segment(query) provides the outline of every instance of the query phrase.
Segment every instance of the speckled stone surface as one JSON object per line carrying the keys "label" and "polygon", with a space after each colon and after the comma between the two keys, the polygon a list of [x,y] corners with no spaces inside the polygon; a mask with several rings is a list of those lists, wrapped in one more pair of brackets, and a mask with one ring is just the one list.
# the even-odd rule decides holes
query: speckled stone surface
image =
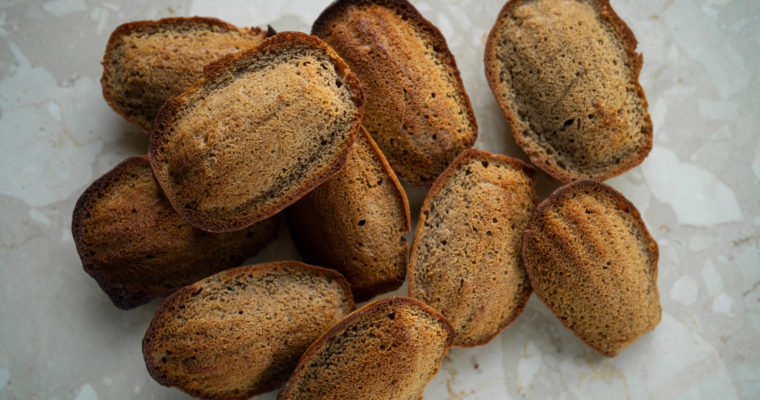
{"label": "speckled stone surface", "polygon": [[[426,392],[426,399],[659,398],[760,399],[760,101],[760,0],[612,0],[613,6],[636,34],[645,61],[641,77],[654,123],[655,147],[642,165],[608,182],[635,203],[660,246],[659,283],[664,318],[657,328],[612,359],[600,357],[574,337],[534,295],[517,321],[485,347],[452,350]],[[146,152],[147,138],[106,106],[100,91],[101,58],[109,34],[118,24],[132,20],[191,15],[215,16],[239,25],[272,25],[278,30],[306,30],[330,0],[123,1],[83,0],[28,1],[0,0],[0,271],[0,399],[186,399],[179,390],[161,387],[148,376],[140,352],[141,339],[158,301],[130,311],[118,311],[83,270],[69,230],[75,200],[88,184],[126,157]],[[476,148],[528,159],[516,146],[486,82],[482,60],[485,38],[504,2],[487,0],[413,0],[420,12],[440,28],[457,60],[481,129]],[[279,239],[251,261],[258,262],[297,257],[284,224]],[[407,186],[415,221],[424,192]],[[539,197],[544,198],[558,183],[539,173]],[[257,398],[275,399],[274,392]],[[406,286],[395,293],[406,295]]]}

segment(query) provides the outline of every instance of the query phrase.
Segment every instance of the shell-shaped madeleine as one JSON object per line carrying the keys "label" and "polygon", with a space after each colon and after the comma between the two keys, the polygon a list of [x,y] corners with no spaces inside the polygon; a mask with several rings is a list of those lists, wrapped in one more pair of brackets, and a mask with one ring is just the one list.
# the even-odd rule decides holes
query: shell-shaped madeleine
{"label": "shell-shaped madeleine", "polygon": [[283,32],[264,40],[260,46],[228,57],[206,66],[203,78],[182,94],[167,101],[157,114],[148,153],[156,179],[170,202],[181,217],[200,229],[213,232],[235,231],[276,214],[339,172],[343,165],[360,126],[364,108],[364,100],[360,82],[343,61],[328,45],[315,37],[296,32]]}
{"label": "shell-shaped madeleine", "polygon": [[208,399],[246,399],[253,395],[274,389],[286,381],[300,357],[310,344],[353,309],[354,305],[349,287],[344,278],[335,271],[311,266],[295,261],[285,261],[236,268],[222,272],[183,288],[167,298],[154,315],[143,341],[143,355],[150,375],[163,385],[174,386],[191,395]]}
{"label": "shell-shaped madeleine", "polygon": [[408,181],[418,185],[429,186],[464,149],[472,147],[477,137],[477,122],[453,55],[440,31],[407,0],[339,0],[328,6],[314,23],[311,32],[332,46],[359,77],[366,92],[367,108],[362,122],[374,139],[397,174]]}
{"label": "shell-shaped madeleine", "polygon": [[165,296],[182,287],[225,269],[238,266],[256,253],[277,234],[278,219],[273,217],[236,232],[214,234],[195,229],[175,212],[156,183],[147,156],[129,158],[95,181],[80,197],[73,212],[72,229],[75,243],[86,272],[94,278],[116,306],[125,309],[132,308],[148,302],[154,297]]}
{"label": "shell-shaped madeleine", "polygon": [[290,231],[296,246],[306,262],[335,269],[345,276],[349,282],[356,301],[366,301],[379,294],[394,290],[401,286],[406,275],[409,245],[402,235],[409,232],[411,226],[409,205],[405,192],[385,158],[366,130],[362,127],[349,153],[344,167],[339,174],[320,186],[287,209],[286,214]]}
{"label": "shell-shaped madeleine", "polygon": [[278,400],[379,399],[421,399],[426,385],[436,373],[443,358],[450,347],[454,332],[446,319],[431,308],[416,300],[400,297],[392,297],[375,301],[347,316],[310,347],[301,359],[288,382],[278,396]]}
{"label": "shell-shaped madeleine", "polygon": [[530,157],[531,162],[562,182],[584,179],[603,180],[620,174],[641,163],[652,148],[652,125],[644,92],[638,80],[643,58],[636,51],[637,42],[632,32],[617,15],[607,0],[510,0],[501,11],[488,37],[485,54],[486,75],[490,86],[510,126],[516,141]]}
{"label": "shell-shaped madeleine", "polygon": [[422,207],[412,247],[408,275],[410,296],[424,302],[442,313],[452,324],[456,332],[455,346],[474,346],[486,343],[518,317],[529,297],[531,292],[521,255],[521,237],[537,202],[534,186],[534,169],[519,161],[505,156],[469,149],[462,153],[435,182]]}
{"label": "shell-shaped madeleine", "polygon": [[559,318],[563,324],[574,332],[580,339],[605,356],[614,356],[631,343],[654,328],[660,320],[661,312],[657,282],[658,249],[635,207],[617,191],[606,185],[592,181],[578,181],[560,188],[539,205],[523,237],[523,257],[532,287],[537,295]]}

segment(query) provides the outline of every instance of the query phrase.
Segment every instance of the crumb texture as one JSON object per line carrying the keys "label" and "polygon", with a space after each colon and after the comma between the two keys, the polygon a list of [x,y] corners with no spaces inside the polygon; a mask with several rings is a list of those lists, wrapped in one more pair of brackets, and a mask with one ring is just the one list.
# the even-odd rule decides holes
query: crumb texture
{"label": "crumb texture", "polygon": [[417,301],[399,297],[382,299],[369,304],[347,317],[308,350],[278,398],[279,400],[302,399],[381,399],[416,400],[421,399],[426,385],[436,373],[443,357],[447,352],[452,333],[448,324],[440,315]]}
{"label": "crumb texture", "polygon": [[521,255],[521,236],[537,203],[532,168],[517,160],[476,150],[466,150],[436,182],[422,208],[411,256],[409,278],[410,296],[419,299],[439,311],[450,321],[456,332],[455,345],[470,346],[483,344],[495,336],[517,317],[522,310],[531,292]]}
{"label": "crumb texture", "polygon": [[304,197],[287,210],[289,226],[297,247],[306,261],[318,265],[336,269],[348,279],[357,302],[367,300],[378,294],[397,289],[402,284],[406,274],[408,243],[402,236],[410,230],[409,207],[405,195],[396,177],[363,127],[350,151],[345,165],[339,174]]}
{"label": "crumb texture", "polygon": [[650,151],[652,143],[652,125],[647,109],[646,99],[638,81],[642,58],[635,53],[636,41],[629,29],[614,13],[606,0],[512,0],[503,9],[489,37],[486,52],[486,70],[492,90],[510,122],[516,140],[534,163],[564,183],[578,179],[605,179],[619,174],[639,164]]}
{"label": "crumb texture", "polygon": [[72,227],[76,245],[86,271],[94,277],[117,307],[130,308],[146,303],[154,297],[167,295],[186,285],[228,268],[238,266],[247,258],[252,256],[276,235],[278,226],[277,218],[267,219],[240,231],[230,233],[214,234],[194,229],[177,214],[163,195],[155,181],[147,157],[135,157],[126,160],[92,184],[81,197],[75,209]]}
{"label": "crumb texture", "polygon": [[359,83],[330,49],[321,41],[303,34],[283,33],[270,38],[260,47],[224,64],[212,66],[208,77],[198,86],[173,100],[173,105],[162,109],[161,126],[151,138],[151,160],[158,180],[177,211],[197,227],[213,231],[225,231],[239,229],[281,210],[336,173],[343,163],[360,124],[363,104]]}
{"label": "crumb texture", "polygon": [[126,24],[116,29],[110,39],[103,62],[104,73],[101,81],[106,99],[117,111],[149,133],[158,110],[165,101],[183,92],[202,77],[203,67],[211,62],[230,54],[253,48],[262,42],[267,33],[257,28],[240,29],[215,19],[205,18],[172,18],[155,21],[143,21]]}
{"label": "crumb texture", "polygon": [[143,341],[143,352],[150,375],[161,384],[175,386],[193,396],[211,399],[245,399],[253,395],[274,389],[286,381],[301,355],[314,340],[354,308],[346,281],[334,271],[309,266],[296,262],[278,262],[242,267],[217,274],[179,291],[165,301],[155,315]]}
{"label": "crumb texture", "polygon": [[314,25],[313,32],[331,45],[346,60],[362,82],[367,93],[367,110],[363,123],[388,159],[396,173],[416,184],[430,185],[457,155],[474,144],[477,133],[475,118],[453,57],[439,31],[406,1],[378,1],[344,0],[336,3],[326,10]]}
{"label": "crumb texture", "polygon": [[633,205],[621,195],[608,186],[590,181],[579,181],[559,189],[539,206],[524,235],[523,255],[533,288],[538,296],[560,319],[570,329],[585,342],[603,355],[614,356],[635,340],[655,327],[662,318],[657,283],[657,247]]}

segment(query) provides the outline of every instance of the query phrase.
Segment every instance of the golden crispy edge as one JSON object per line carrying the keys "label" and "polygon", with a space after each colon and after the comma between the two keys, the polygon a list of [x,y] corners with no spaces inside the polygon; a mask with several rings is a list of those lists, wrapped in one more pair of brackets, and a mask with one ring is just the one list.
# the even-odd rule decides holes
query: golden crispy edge
{"label": "golden crispy edge", "polygon": [[[636,86],[636,90],[641,100],[644,113],[644,119],[646,142],[634,155],[626,161],[616,165],[616,169],[610,171],[592,180],[601,181],[621,174],[638,165],[647,157],[653,145],[653,126],[648,110],[648,102],[639,81],[639,76],[643,63],[643,56],[635,51],[638,43],[630,28],[616,13],[607,0],[589,0],[596,11],[600,19],[610,24],[623,42],[631,67],[631,79]],[[517,126],[518,117],[515,110],[510,109],[507,104],[501,101],[502,88],[499,82],[499,71],[496,54],[500,22],[505,18],[521,3],[526,0],[510,0],[503,6],[487,38],[484,60],[486,77],[495,99],[509,124],[511,132],[517,143],[523,150],[527,148],[529,142]],[[584,177],[575,175],[568,171],[549,164],[539,157],[528,154],[531,162],[551,176],[563,183],[568,183]]]}
{"label": "golden crispy edge", "polygon": [[[343,290],[346,300],[349,305],[349,310],[355,309],[355,305],[349,284],[343,276],[336,271],[303,263],[298,261],[279,261],[254,265],[243,266],[226,270],[184,287],[178,290],[164,300],[154,314],[142,342],[143,357],[149,373],[153,379],[163,386],[176,387],[184,391],[186,390],[180,387],[166,375],[162,375],[160,367],[152,363],[150,355],[155,350],[154,346],[155,342],[150,340],[158,335],[160,320],[171,317],[171,310],[185,301],[200,289],[202,284],[209,280],[219,278],[223,280],[250,273],[258,275],[273,271],[291,268],[300,269],[311,272],[316,275],[320,275],[331,278],[338,282]],[[248,392],[233,396],[219,396],[215,399],[244,399],[273,390],[281,385],[278,384],[264,386],[258,390]],[[185,391],[194,396],[205,396],[205,394],[194,391]]]}
{"label": "golden crispy edge", "polygon": [[[178,96],[170,99],[163,105],[157,114],[149,145],[148,154],[154,174],[162,190],[173,207],[182,218],[198,229],[216,233],[240,230],[278,213],[339,172],[343,166],[361,124],[361,118],[364,112],[364,95],[359,80],[350,70],[347,64],[326,43],[315,37],[299,32],[283,32],[266,39],[256,48],[230,55],[208,65],[204,69],[204,76],[189,89]],[[198,217],[195,211],[180,207],[170,190],[168,179],[161,167],[163,160],[162,151],[168,140],[170,126],[174,123],[178,113],[188,102],[188,97],[198,90],[202,90],[205,84],[219,78],[226,72],[248,64],[251,58],[255,58],[259,53],[263,53],[292,45],[310,46],[315,51],[322,51],[332,60],[339,73],[343,74],[347,86],[351,88],[352,99],[357,108],[358,119],[339,149],[331,165],[323,172],[306,181],[299,190],[274,205],[231,222],[205,220]]]}
{"label": "golden crispy edge", "polygon": [[[484,160],[496,160],[510,164],[523,170],[531,180],[535,189],[535,168],[517,159],[476,149],[467,149],[458,156],[436,180],[424,200],[419,216],[411,248],[407,272],[408,293],[411,298],[418,299],[415,295],[416,291],[413,276],[416,265],[416,253],[423,228],[426,221],[425,211],[429,211],[431,202],[448,180],[456,173],[460,166],[473,159]],[[504,322],[492,335],[472,344],[453,343],[454,347],[470,348],[486,344],[492,340],[511,324],[522,312],[530,296],[532,289],[530,282],[526,282],[526,288],[525,293],[514,313],[514,317]],[[538,199],[534,189],[532,202],[536,204]]]}

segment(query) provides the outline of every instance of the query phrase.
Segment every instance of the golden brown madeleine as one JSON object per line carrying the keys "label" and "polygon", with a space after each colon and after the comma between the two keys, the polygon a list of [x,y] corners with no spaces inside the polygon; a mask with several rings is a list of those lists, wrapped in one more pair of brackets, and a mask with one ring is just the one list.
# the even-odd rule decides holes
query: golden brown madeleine
{"label": "golden brown madeleine", "polygon": [[160,110],[150,142],[149,155],[154,174],[167,197],[179,214],[197,228],[214,232],[239,230],[279,212],[337,173],[343,165],[360,126],[364,107],[363,96],[359,81],[331,48],[319,39],[302,33],[286,32],[268,38],[258,47],[207,66],[202,80],[180,96],[170,99]]}
{"label": "golden brown madeleine", "polygon": [[246,259],[252,256],[277,234],[278,219],[271,218],[234,233],[212,234],[195,229],[179,217],[161,192],[154,179],[147,156],[128,158],[93,183],[80,197],[73,212],[72,233],[85,270],[95,279],[117,307],[127,309],[146,303],[154,297],[167,295],[184,286],[227,268],[238,266]]}
{"label": "golden brown madeleine", "polygon": [[461,154],[436,181],[424,201],[413,241],[408,275],[409,296],[420,300],[439,311],[450,321],[456,332],[454,344],[458,346],[475,346],[487,343],[517,318],[529,298],[531,291],[521,256],[521,238],[537,202],[535,190],[534,169],[518,160],[478,150],[470,149]]}
{"label": "golden brown madeleine", "polygon": [[558,189],[539,205],[523,235],[523,256],[531,284],[537,295],[559,318],[563,324],[574,332],[580,339],[605,356],[613,357],[631,343],[654,328],[660,320],[661,312],[657,282],[658,249],[635,207],[619,193],[607,185],[588,180],[571,183]]}
{"label": "golden brown madeleine", "polygon": [[257,28],[239,28],[214,18],[169,18],[156,21],[137,21],[120,25],[110,36],[102,64],[104,68],[101,83],[104,97],[111,107],[129,121],[139,126],[147,133],[151,132],[154,119],[161,105],[170,98],[180,94],[201,78],[204,66],[226,55],[253,48],[263,41],[268,32]]}
{"label": "golden brown madeleine", "polygon": [[294,260],[241,267],[225,271],[183,288],[167,298],[155,314],[143,340],[143,355],[150,375],[163,385],[176,387],[193,396],[208,399],[246,399],[254,395],[275,389],[285,382],[302,354],[313,342],[354,308],[351,292],[345,279],[336,271],[310,266]]}
{"label": "golden brown madeleine", "polygon": [[441,33],[406,0],[339,0],[328,7],[313,25],[312,32],[330,44],[348,63],[361,80],[366,92],[367,110],[363,123],[379,146],[397,174],[415,184],[429,186],[457,155],[474,144],[477,134],[476,120],[454,59]]}
{"label": "golden brown madeleine", "polygon": [[344,167],[340,173],[288,208],[286,213],[290,230],[297,248],[306,261],[313,264],[336,269],[348,279],[356,301],[365,301],[379,294],[397,289],[403,283],[406,273],[409,244],[403,237],[411,228],[409,204],[405,193],[385,158],[365,129],[361,128]]}
{"label": "golden brown madeleine", "polygon": [[645,95],[638,81],[643,59],[636,51],[637,42],[632,32],[617,15],[606,0],[510,0],[501,11],[487,41],[485,56],[485,69],[490,86],[510,126],[516,141],[529,156],[533,163],[564,183],[579,179],[603,180],[622,173],[641,163],[652,147],[652,126]]}
{"label": "golden brown madeleine", "polygon": [[308,348],[285,386],[278,396],[278,400],[379,399],[421,399],[426,385],[437,372],[443,357],[450,347],[454,333],[446,319],[430,307],[416,300],[402,297],[391,297],[378,300],[366,305],[343,319]]}

